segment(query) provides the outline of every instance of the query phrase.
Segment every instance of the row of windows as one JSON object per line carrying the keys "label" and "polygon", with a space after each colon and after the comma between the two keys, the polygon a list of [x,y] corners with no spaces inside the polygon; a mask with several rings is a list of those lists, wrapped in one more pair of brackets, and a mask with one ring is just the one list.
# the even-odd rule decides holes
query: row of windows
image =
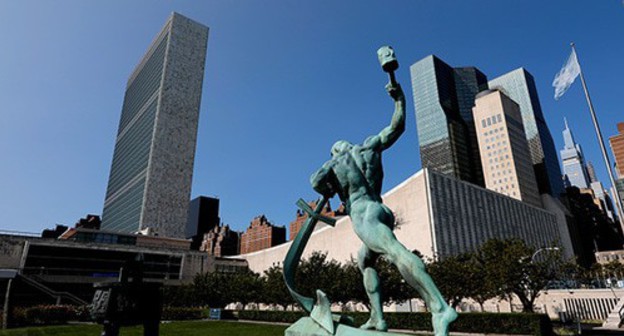
{"label": "row of windows", "polygon": [[128,130],[121,138],[118,138],[115,148],[106,197],[108,199],[115,193],[116,193],[147,168],[152,141],[158,100],[154,99],[151,104],[140,117]]}
{"label": "row of windows", "polygon": [[[492,138],[495,138],[496,134],[499,132],[503,132],[504,131],[504,127],[499,127],[501,128],[497,128],[489,130],[490,131],[485,131],[482,135],[487,138],[489,136],[495,135],[494,136],[494,137],[491,137],[490,141],[492,141]],[[501,137],[503,136],[498,136]]]}
{"label": "row of windows", "polygon": [[109,204],[105,205],[102,216],[102,228],[107,230],[114,231],[125,232],[129,233],[138,230],[145,186],[145,176],[139,180],[129,189],[124,193],[118,197]]}
{"label": "row of windows", "polygon": [[555,216],[545,211],[536,209],[518,201],[496,195],[473,186],[436,173],[430,173],[430,190],[434,220],[436,228],[436,244],[439,255],[443,256],[470,251],[490,238],[505,238],[516,237],[524,239],[532,246],[546,246],[558,238],[558,234]]}
{"label": "row of windows", "polygon": [[166,49],[167,43],[167,35],[161,41],[138,74],[126,89],[122,111],[119,127],[118,136],[133,119],[154,93],[160,87]]}
{"label": "row of windows", "polygon": [[497,115],[490,117],[485,118],[487,119],[482,119],[481,121],[483,129],[484,128],[502,122],[502,119],[501,114],[497,114]]}

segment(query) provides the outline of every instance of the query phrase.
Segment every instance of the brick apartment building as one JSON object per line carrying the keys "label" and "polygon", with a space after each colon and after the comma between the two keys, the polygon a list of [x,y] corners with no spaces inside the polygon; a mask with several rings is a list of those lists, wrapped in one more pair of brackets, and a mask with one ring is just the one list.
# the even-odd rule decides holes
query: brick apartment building
{"label": "brick apartment building", "polygon": [[269,222],[267,218],[263,215],[261,215],[252,220],[247,230],[241,235],[240,242],[240,254],[250,253],[268,248],[281,244],[285,242],[286,232],[285,227],[281,227],[275,226]]}
{"label": "brick apartment building", "polygon": [[239,254],[240,233],[230,229],[229,225],[220,225],[215,227],[203,235],[203,240],[199,249],[201,251],[205,252],[209,255],[212,255],[216,257],[229,256]]}
{"label": "brick apartment building", "polygon": [[[299,209],[298,208],[296,216],[296,219],[289,224],[289,240],[292,241],[296,236],[301,229],[303,225],[308,218],[308,214]],[[346,215],[346,213],[343,204],[336,210],[332,212],[331,206],[328,202],[322,210],[321,215],[328,217],[341,217]],[[315,209],[317,205],[317,201],[312,201],[307,203],[311,208]],[[325,226],[326,224],[322,223],[318,223],[315,229],[317,229]]]}

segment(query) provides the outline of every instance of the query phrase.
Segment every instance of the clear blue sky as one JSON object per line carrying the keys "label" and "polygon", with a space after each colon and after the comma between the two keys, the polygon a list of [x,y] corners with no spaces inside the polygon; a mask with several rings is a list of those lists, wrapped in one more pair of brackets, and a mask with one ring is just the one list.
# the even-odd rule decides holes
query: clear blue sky
{"label": "clear blue sky", "polygon": [[385,191],[421,169],[408,65],[430,54],[435,54],[454,66],[475,65],[492,78],[522,66],[529,70],[536,79],[543,108],[558,150],[562,147],[561,131],[565,114],[588,159],[594,162],[602,182],[609,184],[579,82],[558,102],[553,101],[551,81],[569,55],[569,42],[575,41],[605,136],[615,135],[617,121],[624,121],[622,106],[624,43],[624,6],[620,0],[582,1],[425,1],[417,0],[375,1],[298,0],[282,1],[253,0],[169,1],[52,1],[0,0],[0,229],[38,232],[57,223],[73,224],[87,213],[101,214],[126,80],[171,11],[177,11],[210,27],[206,67],[193,184],[192,195],[217,195],[221,200],[221,219],[236,229],[244,229],[253,217],[263,213],[276,224],[287,225],[295,216],[297,198],[316,198],[307,181],[311,173],[328,158],[331,144],[342,137],[355,143],[380,130],[389,122],[393,105],[383,89],[387,79],[377,63],[376,48],[386,44],[394,46],[401,65],[397,76],[408,96],[408,127],[406,133],[385,155]]}

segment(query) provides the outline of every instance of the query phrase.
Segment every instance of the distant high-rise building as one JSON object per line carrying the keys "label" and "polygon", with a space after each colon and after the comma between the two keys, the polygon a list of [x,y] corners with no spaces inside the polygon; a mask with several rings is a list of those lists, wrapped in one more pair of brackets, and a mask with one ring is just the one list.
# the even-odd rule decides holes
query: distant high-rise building
{"label": "distant high-rise building", "polygon": [[591,183],[599,181],[598,180],[595,170],[595,169],[592,162],[588,160],[586,166],[589,179],[589,180]]}
{"label": "distant high-rise building", "polygon": [[542,204],[536,181],[526,138],[519,106],[502,92],[497,90],[486,90],[477,95],[473,109],[477,135],[481,156],[486,188],[528,203],[542,208]]}
{"label": "distant high-rise building", "polygon": [[475,95],[479,92],[487,88],[487,77],[475,67],[453,68],[434,55],[430,55],[412,65],[410,69],[416,116],[422,168],[426,168],[483,186],[483,175],[472,113]]}
{"label": "distant high-rise building", "polygon": [[609,138],[610,143],[613,154],[615,158],[615,161],[617,178],[624,179],[624,122],[617,123],[618,132],[620,133]]}
{"label": "distant high-rise building", "polygon": [[245,232],[241,234],[240,241],[240,254],[244,254],[253,252],[272,247],[284,243],[286,240],[286,230],[284,226],[278,227],[270,223],[266,217],[263,215],[254,218]]}
{"label": "distant high-rise building", "polygon": [[192,239],[191,249],[197,250],[202,244],[205,234],[211,231],[216,227],[218,227],[221,221],[219,215],[219,199],[211,197],[200,196],[190,201],[188,219],[185,234],[185,239]]}
{"label": "distant high-rise building", "polygon": [[596,205],[600,207],[600,208],[607,216],[607,217],[613,221],[617,220],[616,219],[613,203],[609,194],[604,188],[604,187],[600,181],[590,182],[590,187],[593,193],[594,198]]}
{"label": "distant high-rise building", "polygon": [[[618,193],[621,200],[623,200],[624,198],[624,177],[617,180],[614,192],[616,192]],[[624,214],[620,214],[620,220],[623,221],[624,221]],[[617,200],[616,195],[613,195],[613,198]]]}
{"label": "distant high-rise building", "polygon": [[208,28],[174,12],[168,20],[128,79],[105,200],[102,221],[102,230],[130,233],[146,229],[163,236],[183,238],[187,221],[202,87],[208,34]]}
{"label": "distant high-rise building", "polygon": [[568,125],[567,120],[565,120],[565,128],[563,132],[564,143],[564,147],[560,152],[561,157],[563,164],[564,173],[571,186],[575,186],[579,188],[590,188],[590,181],[588,172],[582,151],[581,146],[575,142],[572,132]]}
{"label": "distant high-rise building", "polygon": [[505,94],[519,105],[522,115],[524,128],[529,145],[532,161],[534,168],[540,194],[546,193],[558,198],[563,191],[562,176],[553,139],[545,121],[542,111],[535,83],[532,75],[523,68],[519,68],[492,80],[489,81],[489,88],[500,88]]}

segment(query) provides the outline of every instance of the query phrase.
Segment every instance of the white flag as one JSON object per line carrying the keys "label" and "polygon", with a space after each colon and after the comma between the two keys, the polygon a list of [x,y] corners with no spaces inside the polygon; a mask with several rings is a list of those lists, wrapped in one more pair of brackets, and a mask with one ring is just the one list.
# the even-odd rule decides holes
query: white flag
{"label": "white flag", "polygon": [[574,49],[573,49],[566,63],[557,75],[556,75],[552,84],[555,89],[555,93],[554,97],[556,101],[564,94],[573,83],[580,73],[581,71],[580,66],[578,62],[576,54]]}

